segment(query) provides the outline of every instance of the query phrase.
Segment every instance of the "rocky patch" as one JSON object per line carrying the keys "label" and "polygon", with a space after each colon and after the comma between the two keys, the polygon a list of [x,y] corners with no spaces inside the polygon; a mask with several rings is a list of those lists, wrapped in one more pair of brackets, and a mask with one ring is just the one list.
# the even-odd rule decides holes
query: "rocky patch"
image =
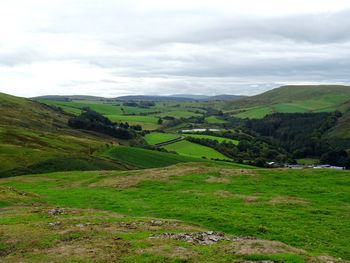
{"label": "rocky patch", "polygon": [[179,240],[184,241],[195,244],[208,245],[210,245],[216,243],[220,241],[228,241],[249,240],[256,240],[256,238],[252,237],[240,237],[226,236],[224,233],[220,232],[208,231],[206,232],[202,232],[180,233],[165,233],[151,236],[151,238],[161,238]]}

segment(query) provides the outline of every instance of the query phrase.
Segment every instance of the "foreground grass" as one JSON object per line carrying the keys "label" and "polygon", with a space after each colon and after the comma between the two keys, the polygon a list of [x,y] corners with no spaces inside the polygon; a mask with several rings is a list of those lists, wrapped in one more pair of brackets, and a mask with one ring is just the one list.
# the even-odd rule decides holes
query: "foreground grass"
{"label": "foreground grass", "polygon": [[[350,212],[349,208],[350,198],[350,173],[343,171],[315,170],[249,170],[218,168],[208,164],[184,164],[165,168],[140,171],[120,172],[105,171],[95,172],[67,172],[2,179],[0,185],[14,187],[19,190],[41,196],[48,204],[66,207],[91,208],[113,211],[131,216],[145,216],[180,220],[212,230],[220,230],[228,234],[257,236],[264,239],[280,241],[296,247],[305,249],[315,254],[329,254],[336,257],[341,257],[349,260]],[[1,206],[8,206],[14,203],[5,199]]]}
{"label": "foreground grass", "polygon": [[[2,210],[2,216],[0,220],[0,262],[136,262],[241,262],[245,260],[255,261],[266,260],[295,263],[308,261],[313,262],[321,262],[321,258],[313,257],[305,251],[291,247],[279,242],[263,240],[222,241],[211,245],[201,245],[190,243],[184,241],[161,238],[151,238],[152,235],[167,232],[197,232],[207,230],[197,226],[173,220],[163,220],[144,217],[134,217],[93,209],[81,209],[73,208],[57,209],[44,204],[37,204],[31,207],[25,206],[8,207]],[[60,211],[53,215],[51,211]]]}

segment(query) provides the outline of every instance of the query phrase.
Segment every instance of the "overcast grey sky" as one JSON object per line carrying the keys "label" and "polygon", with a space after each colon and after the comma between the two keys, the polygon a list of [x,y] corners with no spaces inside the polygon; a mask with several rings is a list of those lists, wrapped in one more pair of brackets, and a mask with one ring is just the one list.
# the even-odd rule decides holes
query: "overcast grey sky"
{"label": "overcast grey sky", "polygon": [[21,96],[33,96],[49,94],[84,94],[110,97],[129,94],[144,94],[159,95],[184,93],[203,94],[237,94],[252,95],[285,84],[322,84],[329,83],[350,84],[350,0],[249,0],[241,1],[219,0],[60,0],[0,0],[0,91]]}

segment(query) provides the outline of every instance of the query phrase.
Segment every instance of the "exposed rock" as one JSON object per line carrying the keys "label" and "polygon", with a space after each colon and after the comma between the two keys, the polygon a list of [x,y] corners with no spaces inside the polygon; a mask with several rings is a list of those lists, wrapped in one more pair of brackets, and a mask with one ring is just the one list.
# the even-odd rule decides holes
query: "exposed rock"
{"label": "exposed rock", "polygon": [[49,226],[54,227],[61,225],[61,222],[57,221],[58,222],[51,222],[50,221]]}
{"label": "exposed rock", "polygon": [[249,240],[256,240],[256,238],[252,237],[239,237],[225,236],[225,234],[221,232],[208,231],[207,232],[203,232],[181,233],[165,233],[151,236],[151,238],[165,238],[186,241],[190,243],[208,245],[216,243],[220,241],[228,241]]}
{"label": "exposed rock", "polygon": [[164,222],[160,220],[151,220],[150,224],[151,222],[151,225],[156,226],[164,225],[163,224]]}
{"label": "exposed rock", "polygon": [[48,212],[49,215],[60,215],[65,213],[65,209],[61,208],[52,208],[54,209],[50,209]]}

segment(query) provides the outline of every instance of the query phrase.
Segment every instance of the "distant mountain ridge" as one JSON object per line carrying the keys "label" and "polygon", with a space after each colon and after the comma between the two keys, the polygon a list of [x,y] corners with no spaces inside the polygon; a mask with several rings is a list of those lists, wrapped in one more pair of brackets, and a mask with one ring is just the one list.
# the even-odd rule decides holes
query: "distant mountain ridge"
{"label": "distant mountain ridge", "polygon": [[222,100],[227,101],[231,100],[232,101],[244,98],[246,96],[236,95],[227,95],[225,94],[213,96],[202,95],[190,94],[176,94],[172,95],[163,96],[141,95],[131,95],[121,96],[113,98],[108,98],[95,96],[81,95],[47,95],[35,97],[31,99],[41,99],[61,101],[82,100],[92,100],[94,101],[109,100],[132,101],[130,100],[159,101],[176,101],[180,102],[195,101],[217,101]]}
{"label": "distant mountain ridge", "polygon": [[269,105],[283,103],[292,103],[296,101],[303,101],[323,98],[325,102],[326,101],[333,101],[336,103],[338,103],[335,98],[343,97],[343,100],[340,99],[339,101],[343,101],[350,100],[350,86],[338,85],[288,85],[286,86],[282,86],[265,92],[257,95],[253,96],[246,97],[236,102],[235,101],[235,105],[254,106]]}

